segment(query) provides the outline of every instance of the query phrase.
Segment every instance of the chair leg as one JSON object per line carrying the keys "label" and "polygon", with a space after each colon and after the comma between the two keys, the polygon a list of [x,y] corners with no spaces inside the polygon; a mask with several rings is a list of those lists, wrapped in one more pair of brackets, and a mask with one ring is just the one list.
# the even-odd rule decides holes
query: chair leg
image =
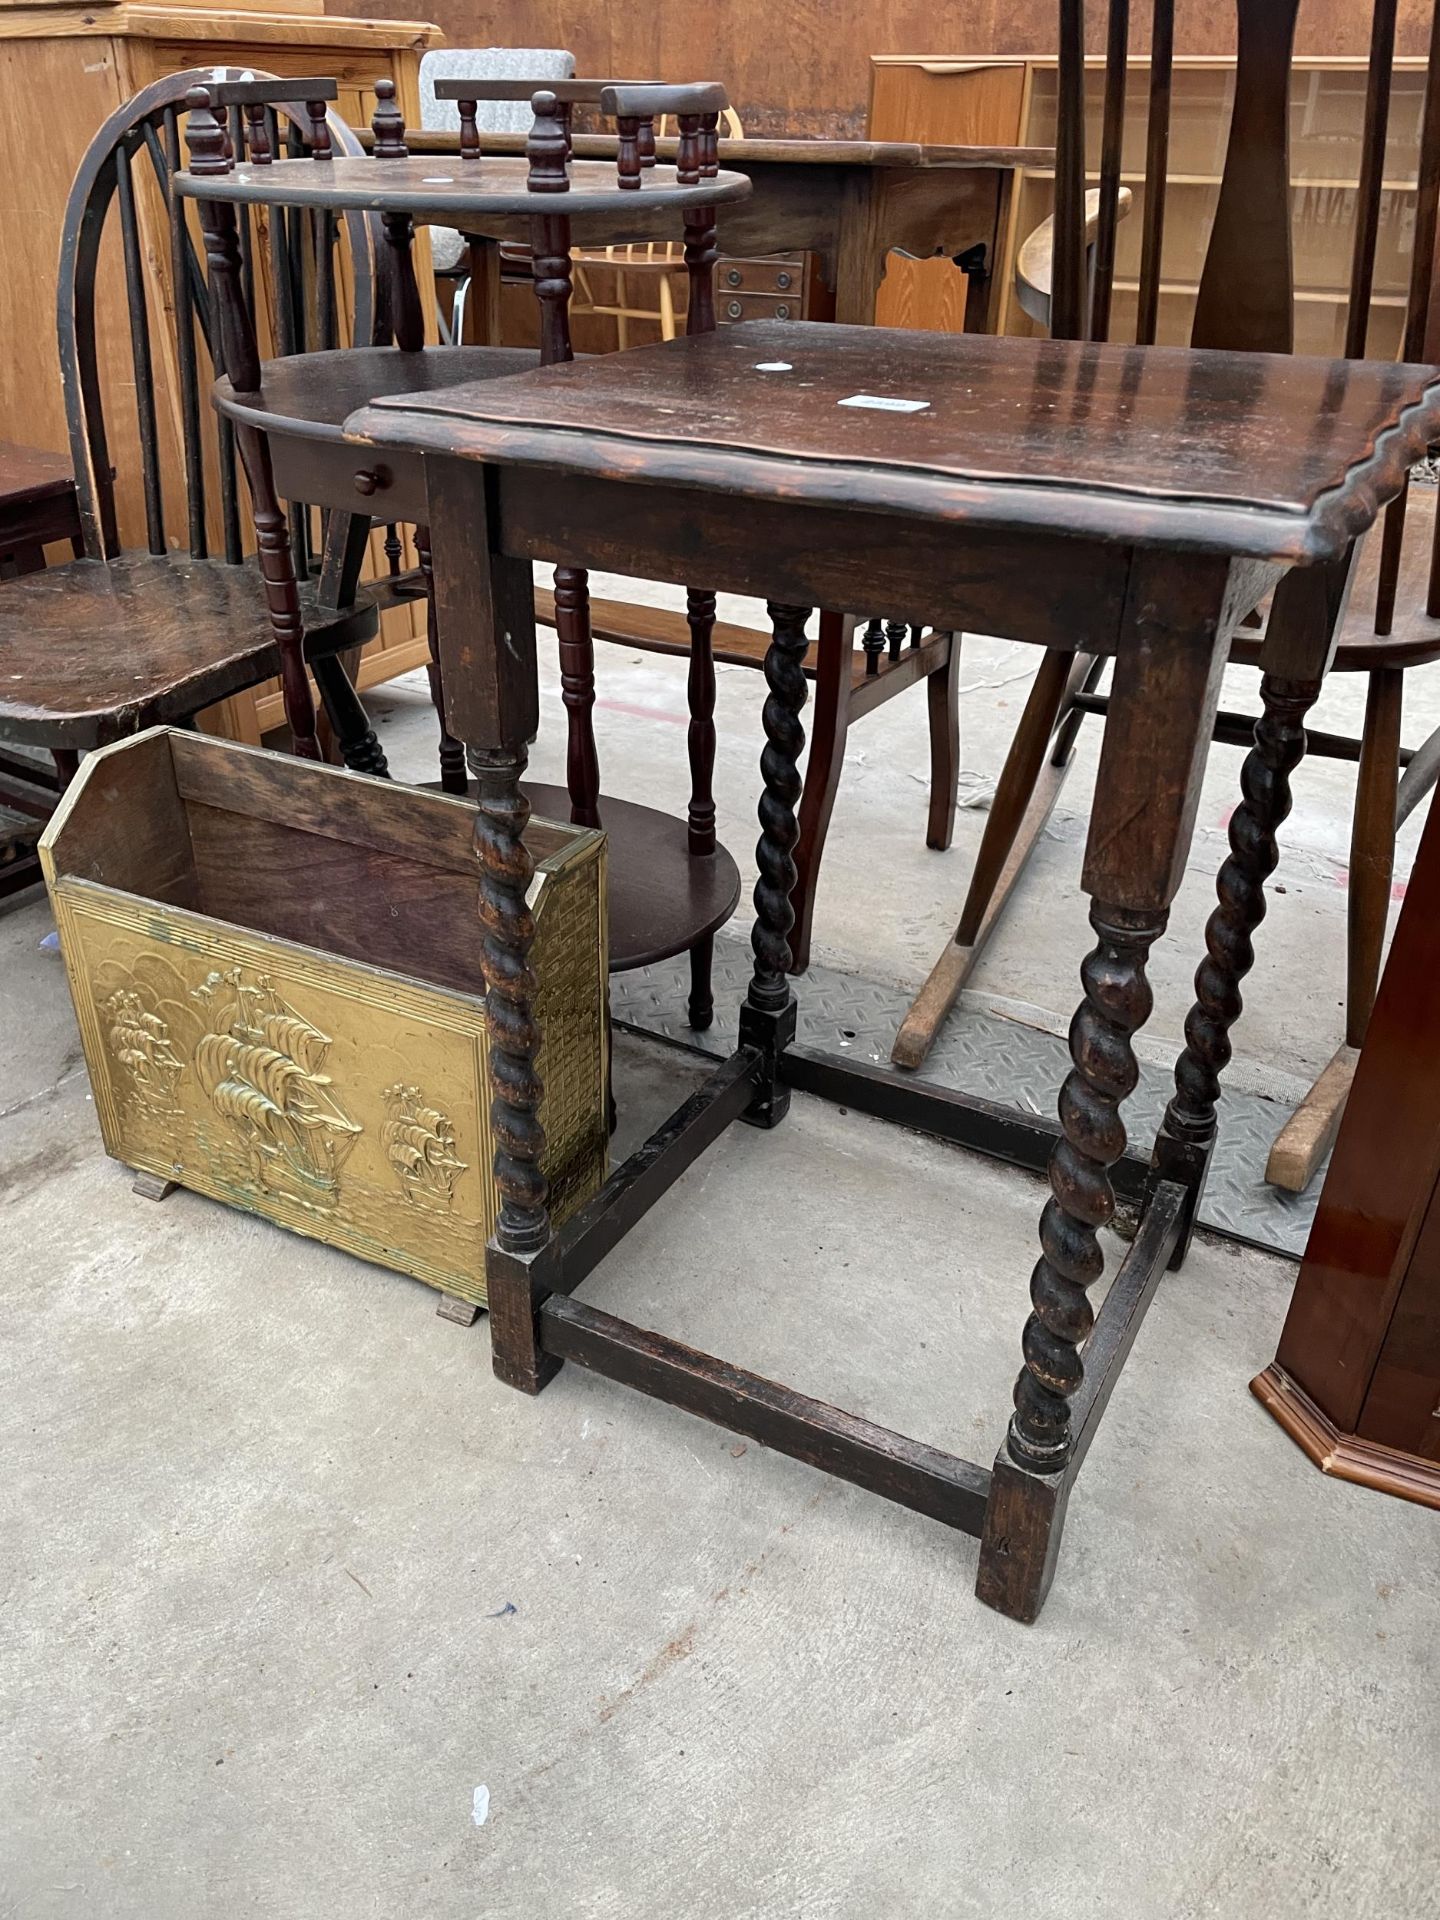
{"label": "chair leg", "polygon": [[627,351],[629,344],[628,286],[626,274],[617,268],[615,278],[615,292],[617,343],[618,350]]}
{"label": "chair leg", "polygon": [[905,1016],[892,1049],[893,1063],[913,1070],[922,1064],[975,966],[1051,814],[1073,756],[1073,732],[1064,725],[1072,697],[1099,668],[1089,656],[1047,650],[1039,668],[997,785],[961,917],[954,935]]}
{"label": "chair leg", "polygon": [[661,332],[663,341],[673,341],[676,337],[676,317],[674,303],[673,287],[668,273],[662,273],[658,280]]}
{"label": "chair leg", "polygon": [[59,785],[59,791],[63,793],[78,773],[79,755],[77,751],[69,749],[53,749],[51,755]]}
{"label": "chair leg", "polygon": [[947,851],[952,844],[957,802],[960,744],[959,721],[959,686],[962,657],[962,635],[952,632],[946,665],[927,676],[927,697],[930,755],[930,793],[926,845],[933,850]]}
{"label": "chair leg", "polygon": [[852,616],[823,611],[820,616],[810,748],[798,814],[799,838],[794,857],[796,877],[789,900],[795,917],[790,933],[790,973],[804,973],[809,962],[814,909],[822,858],[842,771],[849,716],[854,635],[858,621]]}
{"label": "chair leg", "polygon": [[1378,987],[1394,865],[1404,672],[1395,668],[1373,670],[1369,678],[1350,851],[1347,941],[1347,985],[1345,1041],[1277,1136],[1266,1164],[1266,1181],[1288,1192],[1305,1191],[1337,1136]]}
{"label": "chair leg", "polygon": [[386,757],[342,660],[338,655],[327,655],[312,662],[312,671],[345,765],[350,770],[385,779],[390,777]]}
{"label": "chair leg", "polygon": [[1389,667],[1370,673],[1350,848],[1347,974],[1346,1043],[1357,1048],[1362,1044],[1377,992],[1394,868],[1397,788],[1399,783],[1404,671]]}

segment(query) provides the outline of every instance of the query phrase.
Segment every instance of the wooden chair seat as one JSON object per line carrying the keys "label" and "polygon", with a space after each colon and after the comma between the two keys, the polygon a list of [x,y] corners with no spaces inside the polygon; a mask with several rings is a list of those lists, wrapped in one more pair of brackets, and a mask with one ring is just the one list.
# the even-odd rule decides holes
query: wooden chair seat
{"label": "wooden chair seat", "polygon": [[[1426,611],[1437,496],[1436,488],[1412,486],[1407,503],[1405,535],[1392,633],[1375,633],[1376,600],[1381,566],[1382,545],[1378,533],[1366,540],[1359,556],[1348,608],[1339,635],[1333,671],[1366,673],[1385,668],[1406,669],[1440,660],[1440,618],[1432,618]],[[1231,658],[1238,662],[1258,666],[1264,630],[1245,627],[1234,638]]]}
{"label": "wooden chair seat", "polygon": [[[7,741],[85,752],[156,723],[186,723],[199,710],[279,673],[280,663],[257,570],[194,559],[190,554],[126,553],[108,562],[83,559],[7,582],[0,601],[0,734]],[[319,610],[312,588],[303,595],[307,656],[329,655],[361,644],[377,632],[378,614],[368,602],[337,613]]]}
{"label": "wooden chair seat", "polygon": [[433,392],[531,370],[540,363],[536,349],[480,346],[431,347],[412,353],[387,346],[316,352],[263,362],[259,392],[236,393],[227,378],[218,379],[213,390],[218,410],[272,433],[339,443],[343,440],[342,426],[347,416],[380,396]]}

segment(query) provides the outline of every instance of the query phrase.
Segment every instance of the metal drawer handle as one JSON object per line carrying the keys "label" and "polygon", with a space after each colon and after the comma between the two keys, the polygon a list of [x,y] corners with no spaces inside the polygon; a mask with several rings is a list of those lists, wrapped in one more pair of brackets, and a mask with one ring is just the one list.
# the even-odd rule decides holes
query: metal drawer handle
{"label": "metal drawer handle", "polygon": [[742,274],[739,269],[732,268],[727,271],[726,276],[727,284],[733,287],[739,287],[742,283]]}

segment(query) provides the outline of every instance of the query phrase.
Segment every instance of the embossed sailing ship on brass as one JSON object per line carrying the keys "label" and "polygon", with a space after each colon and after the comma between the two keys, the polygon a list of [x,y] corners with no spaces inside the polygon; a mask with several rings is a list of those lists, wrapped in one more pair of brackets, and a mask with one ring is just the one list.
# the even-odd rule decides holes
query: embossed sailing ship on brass
{"label": "embossed sailing ship on brass", "polygon": [[103,1003],[107,1045],[124,1075],[129,1091],[142,1107],[155,1115],[175,1115],[181,1111],[175,1093],[184,1064],[174,1051],[167,1023],[144,1005],[139,993],[132,989],[116,989]]}
{"label": "embossed sailing ship on brass", "polygon": [[388,1160],[399,1176],[407,1198],[416,1205],[434,1211],[448,1211],[452,1203],[456,1178],[468,1168],[456,1152],[457,1138],[453,1123],[442,1110],[426,1104],[419,1088],[397,1084],[386,1089],[383,1096],[389,1116],[382,1128],[382,1141]]}
{"label": "embossed sailing ship on brass", "polygon": [[282,998],[267,975],[248,980],[239,967],[211,973],[192,995],[209,1010],[210,1024],[195,1048],[195,1072],[205,1094],[242,1143],[257,1183],[314,1207],[331,1208],[339,1197],[339,1171],[363,1128],[343,1110],[322,1067],[333,1042]]}

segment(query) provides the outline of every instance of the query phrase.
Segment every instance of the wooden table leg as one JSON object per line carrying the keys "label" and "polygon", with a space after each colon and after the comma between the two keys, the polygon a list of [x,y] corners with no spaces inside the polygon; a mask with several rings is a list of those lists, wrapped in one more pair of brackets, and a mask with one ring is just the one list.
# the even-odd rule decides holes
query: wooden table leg
{"label": "wooden table leg", "polygon": [[744,1118],[751,1124],[770,1129],[788,1112],[791,1091],[778,1077],[779,1055],[794,1037],[797,1009],[789,978],[796,872],[793,855],[799,832],[795,809],[802,788],[797,764],[805,743],[800,717],[807,694],[803,663],[808,646],[806,627],[811,609],[770,602],[772,637],[764,665],[768,691],[762,715],[766,741],[760,762],[764,786],[759,806],[761,834],[756,853],[760,871],[754,892],[756,917],[752,933],[754,968],[739,1022],[739,1044],[757,1048],[767,1066]]}
{"label": "wooden table leg", "polygon": [[1031,1277],[1032,1312],[1025,1325],[1014,1415],[994,1469],[976,1588],[983,1601],[1022,1621],[1036,1618],[1053,1574],[1066,1503],[1074,1442],[1071,1403],[1085,1377],[1081,1352],[1095,1320],[1088,1294],[1105,1269],[1098,1233],[1115,1211],[1109,1170],[1125,1151],[1126,1135],[1119,1109],[1139,1080],[1133,1039],[1152,1011],[1146,965],[1149,949],[1164,929],[1189,848],[1226,654],[1223,614],[1232,568],[1224,562],[1141,554],[1136,559],[1123,620],[1083,875],[1096,944],[1081,968],[1083,996],[1069,1032],[1072,1068],[1058,1098],[1062,1133],[1049,1167],[1051,1194],[1040,1223],[1041,1255]]}

